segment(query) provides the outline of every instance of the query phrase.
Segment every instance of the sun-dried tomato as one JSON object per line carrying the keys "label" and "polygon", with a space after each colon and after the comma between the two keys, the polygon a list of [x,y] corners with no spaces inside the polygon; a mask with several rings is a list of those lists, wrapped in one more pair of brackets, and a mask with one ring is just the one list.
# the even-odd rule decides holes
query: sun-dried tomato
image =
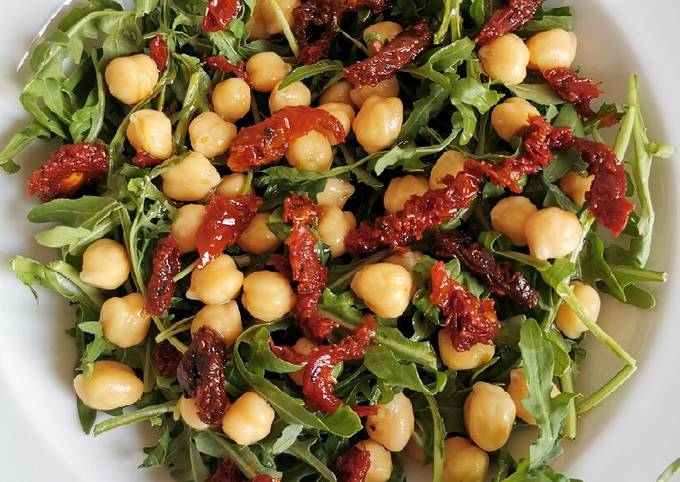
{"label": "sun-dried tomato", "polygon": [[543,76],[557,94],[564,100],[572,104],[576,109],[580,116],[586,120],[590,120],[595,118],[596,114],[591,107],[591,101],[601,96],[602,92],[598,86],[599,84],[588,78],[579,76],[574,72],[567,68],[562,67],[548,70],[543,72]]}
{"label": "sun-dried tomato", "polygon": [[435,255],[441,257],[450,258],[455,256],[465,268],[484,280],[492,292],[500,296],[507,296],[532,309],[538,304],[538,293],[532,288],[528,279],[520,272],[514,269],[510,263],[506,262],[498,263],[491,252],[477,243],[467,234],[461,231],[451,231],[449,232],[436,232],[432,242],[432,248]]}
{"label": "sun-dried tomato", "polygon": [[272,254],[267,262],[267,266],[272,266],[279,273],[289,280],[293,279],[292,278],[292,274],[290,264],[287,257],[281,254]]}
{"label": "sun-dried tomato", "polygon": [[221,31],[225,29],[233,19],[237,17],[241,9],[241,2],[238,0],[209,0],[203,20],[203,30],[208,33]]}
{"label": "sun-dried tomato", "polygon": [[212,260],[220,254],[228,247],[234,244],[251,223],[263,201],[259,196],[249,194],[233,198],[227,198],[217,195],[212,195],[207,206],[205,215],[196,233],[196,244],[199,257],[198,269],[202,269]]}
{"label": "sun-dried tomato", "polygon": [[169,51],[167,42],[162,34],[158,34],[149,41],[149,55],[155,63],[159,72],[163,72],[167,67],[169,56]]}
{"label": "sun-dried tomato", "polygon": [[458,351],[466,351],[473,345],[477,343],[489,343],[497,333],[500,327],[494,308],[494,301],[489,298],[481,300],[468,290],[465,286],[450,278],[444,263],[440,261],[431,269],[432,292],[430,298],[431,302],[441,308],[444,316],[446,329],[450,330],[454,348]]}
{"label": "sun-dried tomato", "polygon": [[28,183],[28,192],[30,196],[37,196],[44,202],[57,198],[71,196],[86,184],[96,181],[104,177],[108,172],[109,158],[106,146],[98,144],[79,143],[63,145],[52,154],[49,160],[36,170],[32,175]]}
{"label": "sun-dried tomato", "polygon": [[281,478],[275,478],[265,474],[260,474],[255,476],[255,477],[251,479],[251,482],[280,482]]}
{"label": "sun-dried tomato", "polygon": [[396,72],[415,60],[432,42],[433,36],[427,23],[423,21],[418,21],[408,26],[391,41],[381,48],[379,52],[373,56],[352,65],[344,70],[344,74],[347,80],[356,86],[375,85],[380,82],[394,77]]}
{"label": "sun-dried tomato", "polygon": [[609,229],[614,236],[618,236],[626,226],[630,214],[634,208],[633,204],[626,198],[627,182],[623,164],[616,156],[614,152],[605,144],[576,137],[575,144],[582,157],[589,164],[589,173],[595,176],[590,189],[586,194],[586,199],[589,209],[599,223]]}
{"label": "sun-dried tomato", "polygon": [[142,150],[141,151],[137,151],[137,153],[133,159],[133,162],[136,166],[144,168],[151,167],[161,164],[163,161]]}
{"label": "sun-dried tomato", "polygon": [[493,13],[474,40],[479,45],[483,45],[507,33],[520,29],[530,21],[536,14],[539,8],[542,4],[544,0],[508,0],[508,6],[497,10]]}
{"label": "sun-dried tomato", "polygon": [[224,367],[226,358],[224,338],[217,332],[207,327],[202,327],[198,332],[194,334],[189,349],[183,356],[177,370],[177,379],[185,397],[193,398],[200,420],[209,425],[215,425],[220,422],[229,404],[225,391],[225,382]]}
{"label": "sun-dried tomato", "polygon": [[163,376],[167,377],[175,375],[179,364],[183,355],[168,341],[166,340],[160,343],[154,345],[154,356],[155,364],[159,373]]}
{"label": "sun-dried tomato", "polygon": [[360,418],[377,415],[379,411],[377,406],[374,405],[362,406],[357,405],[352,407],[352,409]]}
{"label": "sun-dried tomato", "polygon": [[208,67],[222,72],[229,73],[244,80],[250,85],[251,83],[248,73],[245,67],[245,63],[240,59],[236,64],[237,65],[232,64],[224,57],[213,55],[214,56],[209,56],[204,59],[204,64]]}
{"label": "sun-dried tomato", "polygon": [[336,474],[338,482],[364,482],[371,464],[371,457],[369,452],[354,446],[346,452],[338,456],[335,462],[334,473]]}
{"label": "sun-dried tomato", "polygon": [[276,112],[270,117],[253,126],[242,128],[231,144],[228,165],[233,172],[245,172],[254,168],[280,160],[284,155],[291,141],[305,135],[313,130],[319,130],[332,135],[338,143],[344,142],[345,132],[341,123],[332,115],[321,109],[301,106],[285,108]]}
{"label": "sun-dried tomato", "polygon": [[181,269],[181,252],[176,242],[172,236],[167,236],[159,240],[154,251],[152,263],[152,273],[148,284],[147,293],[147,297],[144,309],[145,312],[152,315],[161,315],[169,308],[175,287],[175,283],[172,278],[178,274]]}
{"label": "sun-dried tomato", "polygon": [[231,459],[225,458],[217,468],[215,472],[206,482],[241,482],[245,481],[245,478],[240,470]]}

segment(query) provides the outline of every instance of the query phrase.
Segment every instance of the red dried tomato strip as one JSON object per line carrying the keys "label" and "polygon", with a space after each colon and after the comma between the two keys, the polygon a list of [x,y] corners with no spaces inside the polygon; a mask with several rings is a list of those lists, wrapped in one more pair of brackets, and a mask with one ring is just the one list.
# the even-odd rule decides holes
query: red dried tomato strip
{"label": "red dried tomato strip", "polygon": [[500,327],[494,308],[494,301],[489,298],[481,300],[461,284],[450,278],[443,262],[439,261],[431,270],[432,292],[430,298],[431,302],[441,308],[445,319],[445,326],[451,333],[454,348],[458,351],[466,351],[473,345],[477,343],[489,343],[497,333]]}
{"label": "red dried tomato strip", "polygon": [[542,72],[543,76],[559,96],[566,101],[573,104],[580,116],[587,120],[595,118],[596,114],[592,109],[590,105],[591,101],[601,96],[602,92],[599,88],[597,83],[588,78],[579,76],[568,68],[556,68]]}
{"label": "red dried tomato strip", "polygon": [[202,269],[228,247],[234,244],[251,223],[263,201],[261,197],[249,194],[233,198],[227,198],[217,195],[211,196],[203,220],[196,233],[196,244],[199,257],[198,269]]}
{"label": "red dried tomato strip", "polygon": [[267,262],[267,266],[272,266],[278,272],[286,278],[290,280],[292,279],[292,274],[289,260],[285,255],[279,254],[272,254]]}
{"label": "red dried tomato strip", "polygon": [[530,21],[536,14],[539,8],[542,4],[544,0],[509,0],[507,6],[497,10],[493,13],[474,40],[479,45],[483,45],[507,33],[520,29]]}
{"label": "red dried tomato strip", "polygon": [[448,258],[456,257],[465,268],[484,280],[494,294],[509,297],[531,309],[535,308],[538,302],[538,293],[532,288],[528,279],[520,272],[514,269],[509,262],[498,263],[491,252],[477,243],[467,234],[461,231],[436,232],[432,242],[432,249],[436,256]]}
{"label": "red dried tomato strip", "polygon": [[287,107],[275,113],[270,117],[253,126],[242,128],[231,145],[228,166],[234,172],[245,172],[254,168],[276,162],[282,158],[291,141],[308,133],[313,130],[320,130],[333,135],[338,143],[344,142],[345,132],[341,123],[333,116],[324,110],[308,107],[299,106],[297,107]]}
{"label": "red dried tomato strip", "polygon": [[133,157],[133,162],[136,166],[144,168],[151,167],[161,164],[163,161],[142,150],[143,151],[138,151],[134,158]]}
{"label": "red dried tomato strip", "polygon": [[206,482],[241,482],[245,481],[245,478],[238,467],[236,465],[231,459],[225,458],[217,468],[215,472]]}
{"label": "red dried tomato strip", "polygon": [[241,9],[241,2],[238,0],[209,0],[203,20],[203,30],[208,33],[221,31],[225,29],[233,19],[237,17]]}
{"label": "red dried tomato strip", "polygon": [[162,34],[158,34],[149,41],[149,46],[150,56],[155,63],[159,72],[163,72],[167,67],[169,56],[169,51],[167,42]]}
{"label": "red dried tomato strip", "polygon": [[155,364],[160,374],[165,377],[174,376],[176,373],[177,368],[181,360],[182,354],[168,341],[166,340],[160,343],[154,345],[154,356]]}
{"label": "red dried tomato strip", "polygon": [[275,478],[268,475],[262,474],[260,474],[255,476],[255,477],[251,479],[251,482],[278,482],[282,479],[278,478]]}
{"label": "red dried tomato strip", "polygon": [[433,36],[426,22],[418,21],[408,26],[376,54],[345,69],[344,74],[347,80],[356,86],[375,85],[380,82],[394,77],[396,72],[415,60],[432,42]]}
{"label": "red dried tomato strip", "polygon": [[363,406],[357,406],[352,406],[352,410],[361,418],[375,415],[379,412],[378,407],[373,405]]}
{"label": "red dried tomato strip", "polygon": [[346,452],[337,457],[335,464],[335,468],[334,473],[336,474],[338,482],[364,482],[371,464],[371,460],[370,453],[355,446],[354,446]]}
{"label": "red dried tomato strip", "polygon": [[181,254],[180,250],[172,236],[166,236],[158,241],[154,253],[152,263],[152,272],[147,289],[147,297],[144,309],[145,312],[152,315],[161,315],[169,308],[175,287],[175,283],[172,278],[181,271]]}
{"label": "red dried tomato strip", "polygon": [[224,338],[217,332],[207,327],[202,327],[198,332],[194,334],[189,348],[182,358],[177,370],[177,379],[185,397],[193,398],[200,420],[209,425],[215,425],[220,422],[229,404],[225,391],[225,382],[224,367],[226,358]]}
{"label": "red dried tomato strip", "polygon": [[246,81],[250,86],[251,82],[249,76],[245,67],[245,63],[240,59],[236,64],[237,65],[231,64],[226,58],[215,55],[213,56],[209,56],[204,59],[204,62],[207,67],[223,72],[231,74]]}
{"label": "red dried tomato strip", "polygon": [[70,197],[86,184],[96,181],[104,177],[108,172],[109,158],[106,146],[98,144],[79,143],[63,145],[51,155],[50,159],[34,172],[28,182],[28,195],[37,196],[44,202],[57,198]]}

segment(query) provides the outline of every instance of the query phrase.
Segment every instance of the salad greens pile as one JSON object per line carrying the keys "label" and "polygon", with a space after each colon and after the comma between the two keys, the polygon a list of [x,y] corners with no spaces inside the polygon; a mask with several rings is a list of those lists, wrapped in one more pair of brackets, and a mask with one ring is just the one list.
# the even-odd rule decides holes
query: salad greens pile
{"label": "salad greens pile", "polygon": [[[38,285],[57,291],[76,307],[77,319],[70,333],[79,349],[75,372],[90,375],[95,360],[121,360],[144,378],[144,396],[130,409],[112,411],[103,419],[78,400],[78,413],[84,432],[98,434],[133,423],[148,422],[158,430],[158,444],[146,448],[141,467],[167,466],[177,481],[204,482],[226,456],[250,479],[261,473],[285,480],[337,480],[332,469],[336,455],[364,437],[362,421],[349,405],[386,403],[402,390],[412,401],[418,429],[414,439],[432,465],[434,482],[442,480],[444,439],[449,434],[464,434],[463,404],[472,384],[478,381],[506,385],[511,368],[522,367],[529,387],[525,406],[535,418],[539,432],[526,457],[516,462],[504,448],[491,455],[497,466],[496,481],[567,481],[547,465],[562,453],[561,439],[577,437],[577,419],[604,401],[636,371],[636,361],[582,309],[569,284],[578,279],[625,303],[651,310],[656,301],[644,284],[665,281],[667,274],[647,269],[655,220],[648,182],[653,159],[669,157],[672,148],[649,141],[640,106],[637,77],[631,77],[626,105],[604,105],[595,121],[585,122],[539,78],[529,77],[522,85],[508,86],[485,79],[471,39],[499,4],[489,0],[396,0],[388,18],[403,25],[425,18],[435,33],[435,45],[398,75],[406,117],[396,146],[367,156],[353,138],[334,149],[334,165],[328,172],[310,172],[278,164],[252,173],[252,184],[265,201],[261,211],[270,211],[269,228],[284,241],[291,230],[280,214],[283,201],[291,192],[318,194],[331,176],[351,181],[357,190],[347,205],[359,221],[382,215],[382,195],[391,178],[409,173],[428,173],[440,153],[454,148],[469,158],[496,161],[514,154],[516,148],[498,138],[489,121],[492,107],[513,95],[531,101],[553,125],[570,127],[579,136],[601,141],[597,120],[607,112],[621,117],[612,150],[626,163],[630,195],[637,207],[620,239],[611,245],[586,209],[577,207],[560,189],[557,181],[569,172],[584,173],[587,167],[575,150],[564,150],[545,170],[526,179],[524,194],[537,206],[557,206],[578,215],[585,232],[579,249],[566,258],[543,262],[513,248],[507,237],[492,231],[489,212],[505,192],[489,181],[469,210],[439,227],[446,231],[461,226],[500,260],[509,260],[539,293],[539,305],[532,311],[504,299],[496,300],[501,329],[495,338],[496,356],[475,372],[445,370],[436,350],[436,333],[444,321],[439,309],[429,302],[429,273],[436,260],[425,255],[412,270],[418,290],[410,307],[399,319],[378,319],[377,336],[362,361],[344,363],[334,392],[346,403],[331,416],[307,410],[298,387],[286,375],[300,368],[274,356],[269,345],[270,336],[290,345],[300,336],[292,318],[266,325],[256,324],[243,310],[245,330],[238,339],[225,369],[227,394],[233,399],[248,389],[261,395],[277,412],[270,436],[252,446],[239,446],[217,431],[195,431],[182,422],[177,403],[182,391],[174,377],[161,376],[153,361],[154,344],[167,340],[182,353],[188,349],[190,321],[200,306],[184,297],[196,256],[184,255],[171,310],[157,318],[144,344],[121,350],[105,338],[98,318],[103,301],[113,295],[85,284],[79,277],[83,251],[94,241],[107,236],[124,243],[133,267],[131,278],[117,293],[146,292],[154,243],[168,233],[179,206],[163,194],[159,175],[188,153],[187,130],[192,117],[209,110],[211,89],[223,76],[203,68],[202,58],[216,53],[235,63],[259,52],[275,51],[295,65],[296,42],[287,23],[281,36],[250,42],[246,25],[256,0],[244,0],[241,14],[224,31],[207,34],[201,29],[206,0],[136,0],[128,11],[114,0],[91,0],[72,8],[59,20],[56,30],[33,51],[30,62],[33,75],[19,98],[32,120],[0,151],[0,165],[8,174],[20,169],[15,158],[35,139],[55,139],[62,143],[95,142],[109,146],[110,175],[74,199],[58,199],[38,205],[27,215],[30,223],[51,223],[35,237],[39,244],[59,250],[59,259],[46,264],[17,255],[10,267],[29,288]],[[145,51],[146,41],[161,33],[169,44],[170,62],[151,95],[133,107],[123,106],[108,94],[103,72],[110,59]],[[362,31],[385,17],[362,8],[346,18],[328,60],[294,68],[282,85],[303,80],[316,98],[328,86],[342,78],[342,67],[365,57]],[[580,340],[566,339],[552,324],[561,303],[568,303],[593,336],[620,360],[622,369],[594,393],[579,393],[577,379],[586,356]],[[140,169],[129,162],[134,155],[125,134],[131,114],[143,108],[163,110],[172,120],[176,155],[158,167]],[[329,281],[319,309],[346,330],[359,326],[367,310],[348,288],[353,275],[365,265],[387,257],[387,250],[360,259],[332,258],[322,249],[322,261],[329,267]],[[552,28],[572,29],[570,8],[542,9],[518,34],[523,37]],[[488,288],[453,259],[446,264],[451,276],[480,297],[491,296]],[[246,254],[233,247],[228,250],[244,273],[263,269],[269,257]],[[266,95],[254,94],[251,114],[238,125],[251,125],[268,115]],[[406,479],[399,458],[395,456],[391,482]],[[557,381],[562,394],[551,399],[552,381]],[[213,163],[227,174],[222,158]]]}

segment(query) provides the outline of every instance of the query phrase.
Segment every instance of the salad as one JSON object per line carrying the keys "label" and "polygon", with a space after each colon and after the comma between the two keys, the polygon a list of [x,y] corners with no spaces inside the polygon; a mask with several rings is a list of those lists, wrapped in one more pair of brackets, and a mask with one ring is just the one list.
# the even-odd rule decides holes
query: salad
{"label": "salad", "polygon": [[[148,423],[157,431],[158,444],[145,448],[141,467],[165,466],[179,482],[287,481],[380,482],[405,480],[404,456],[420,461],[435,482],[569,480],[548,465],[562,454],[561,440],[577,438],[579,418],[602,403],[634,374],[637,362],[597,322],[603,293],[638,308],[653,309],[656,300],[643,284],[666,281],[666,273],[646,269],[655,221],[648,182],[653,158],[671,156],[673,148],[648,140],[638,96],[638,78],[631,76],[625,105],[597,103],[603,87],[574,64],[578,44],[569,7],[548,9],[541,0],[136,0],[130,9],[112,0],[90,0],[65,12],[51,35],[34,48],[29,62],[33,73],[20,98],[31,120],[0,153],[0,164],[7,173],[18,171],[17,156],[35,139],[57,141],[55,151],[29,179],[27,193],[40,202],[27,214],[30,223],[51,223],[35,240],[60,252],[56,260],[46,264],[19,255],[9,262],[21,283],[53,289],[75,306],[76,320],[70,333],[78,349],[73,382],[82,429],[97,436],[131,424]],[[592,394],[579,392],[578,373],[588,360],[582,341],[594,337],[620,360],[621,369]],[[511,434],[535,426],[535,439],[518,461],[506,449]]]}

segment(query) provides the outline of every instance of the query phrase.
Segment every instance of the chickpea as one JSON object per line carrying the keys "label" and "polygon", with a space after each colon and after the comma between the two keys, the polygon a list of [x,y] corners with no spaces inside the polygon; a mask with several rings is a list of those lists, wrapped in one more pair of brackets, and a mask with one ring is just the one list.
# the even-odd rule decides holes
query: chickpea
{"label": "chickpea", "polygon": [[527,40],[527,46],[530,53],[529,69],[543,71],[561,67],[566,68],[570,68],[576,56],[577,44],[577,38],[575,34],[559,28],[549,30],[537,33]]}
{"label": "chickpea", "polygon": [[269,228],[267,222],[270,213],[257,213],[249,225],[239,238],[237,242],[238,246],[244,251],[256,255],[262,255],[270,252],[276,249],[281,243],[277,237]]}
{"label": "chickpea", "polygon": [[243,305],[252,316],[264,322],[270,322],[281,318],[291,311],[294,306],[296,301],[296,297],[287,279],[279,273],[268,271],[260,271],[249,274],[246,278],[243,285],[243,294],[241,300]]}
{"label": "chickpea", "polygon": [[586,198],[586,193],[590,191],[592,184],[594,180],[594,176],[583,177],[573,172],[570,172],[560,179],[559,184],[561,190],[566,193],[569,198],[579,207],[581,207],[585,204]]}
{"label": "chickpea", "polygon": [[130,367],[119,362],[102,360],[94,362],[92,376],[88,379],[82,374],[77,375],[74,379],[73,383],[76,394],[85,405],[93,409],[106,411],[128,406],[134,404],[141,398],[144,389],[143,382],[138,378]]}
{"label": "chickpea", "polygon": [[381,317],[394,318],[401,316],[408,307],[411,299],[411,293],[413,281],[409,272],[401,266],[388,263],[374,263],[366,266],[356,273],[351,283],[351,289],[366,305],[372,312]]}
{"label": "chickpea", "polygon": [[207,305],[197,312],[191,324],[191,331],[192,335],[196,334],[201,328],[205,326],[219,333],[224,339],[227,347],[231,347],[235,343],[237,338],[243,332],[243,328],[239,308],[237,302],[233,300],[225,304],[215,305]]}
{"label": "chickpea", "polygon": [[79,276],[82,281],[97,288],[108,290],[116,289],[123,285],[128,278],[131,270],[131,264],[125,247],[114,240],[104,238],[96,241],[87,247],[83,255],[82,270]]}
{"label": "chickpea", "polygon": [[275,417],[275,412],[266,400],[254,392],[246,392],[229,406],[223,417],[222,424],[222,430],[228,437],[240,445],[251,445],[265,438],[271,431],[271,427]]}
{"label": "chickpea", "polygon": [[391,214],[403,210],[406,203],[412,196],[421,196],[429,190],[429,183],[427,179],[419,176],[407,175],[408,176],[392,178],[384,194],[383,204],[387,212]]}
{"label": "chickpea", "polygon": [[469,349],[465,351],[457,351],[453,345],[450,331],[446,329],[441,329],[438,334],[438,343],[441,360],[447,368],[454,370],[471,370],[479,368],[493,358],[495,351],[495,345],[491,344],[476,343]]}
{"label": "chickpea", "polygon": [[499,201],[490,212],[492,226],[494,230],[507,236],[515,246],[527,246],[527,239],[525,235],[525,227],[528,219],[538,211],[536,207],[528,198],[521,196],[510,196]]}
{"label": "chickpea", "polygon": [[312,131],[307,134],[297,138],[291,141],[286,152],[286,158],[291,166],[304,170],[318,172],[322,172],[327,171],[331,167],[333,160],[333,154],[331,145],[327,137],[319,131]]}
{"label": "chickpea", "polygon": [[517,97],[513,97],[494,107],[491,116],[491,123],[499,137],[509,142],[515,137],[521,135],[529,124],[529,118],[532,116],[540,116],[539,112],[534,106],[524,99]]}
{"label": "chickpea", "polygon": [[100,319],[104,335],[109,341],[122,348],[128,348],[139,344],[145,339],[149,329],[151,320],[149,315],[144,312],[145,298],[139,293],[132,293],[122,297],[112,297],[105,301],[101,308]]}
{"label": "chickpea", "polygon": [[216,85],[212,94],[212,105],[215,112],[226,121],[230,122],[234,122],[246,116],[250,110],[251,106],[251,91],[249,85],[243,79],[234,77],[225,80]]}
{"label": "chickpea", "polygon": [[260,0],[256,2],[250,18],[246,24],[246,27],[249,31],[249,40],[260,40],[269,38],[271,36],[267,31],[267,26],[262,14],[263,6],[269,0]]}
{"label": "chickpea", "polygon": [[404,449],[411,438],[415,428],[415,421],[413,409],[411,401],[402,393],[395,395],[391,402],[387,404],[378,406],[378,414],[368,416],[365,424],[366,430],[371,440],[379,443],[387,449],[393,452],[399,452]]}
{"label": "chickpea", "polygon": [[371,96],[362,106],[353,123],[353,127],[357,140],[367,153],[372,153],[391,147],[399,136],[403,122],[403,103],[398,97],[383,98],[376,96]]}
{"label": "chickpea", "polygon": [[237,128],[233,123],[223,120],[220,116],[213,112],[204,112],[195,118],[189,126],[189,132],[192,149],[208,158],[216,157],[226,153],[237,134]]}
{"label": "chickpea", "polygon": [[399,84],[397,78],[393,78],[379,82],[379,83],[374,86],[367,85],[351,88],[350,93],[350,97],[352,102],[356,107],[361,108],[367,99],[375,95],[382,98],[386,98],[397,97],[399,93]]}
{"label": "chickpea", "polygon": [[510,396],[501,387],[484,382],[477,382],[472,386],[472,391],[465,400],[464,407],[464,421],[467,432],[472,440],[483,450],[490,452],[500,449],[507,441],[514,423],[516,413],[514,404]]}
{"label": "chickpea", "polygon": [[323,191],[317,194],[317,204],[325,206],[334,206],[342,209],[348,200],[354,193],[355,189],[350,182],[337,178],[328,178]]}
{"label": "chickpea", "polygon": [[279,82],[283,80],[292,69],[292,66],[286,62],[277,54],[273,52],[262,52],[256,54],[250,58],[246,64],[246,69],[254,90],[264,93],[270,93]]}
{"label": "chickpea", "polygon": [[253,190],[251,186],[247,193],[243,191],[247,180],[247,175],[240,173],[233,173],[223,177],[220,182],[215,191],[215,194],[228,198],[234,198],[245,194],[252,193]]}
{"label": "chickpea", "polygon": [[188,253],[196,250],[196,234],[205,216],[206,210],[205,205],[195,204],[189,204],[179,208],[177,217],[173,222],[171,228],[171,234],[182,253]]}
{"label": "chickpea", "polygon": [[217,170],[205,156],[196,152],[192,152],[180,162],[170,167],[161,174],[163,182],[163,191],[166,196],[172,200],[185,202],[198,201],[206,197],[214,187],[219,184],[221,179]]}
{"label": "chickpea", "polygon": [[[398,23],[389,21],[383,21],[371,25],[364,30],[363,35],[364,42],[365,42],[371,55],[375,55],[382,47],[383,43],[387,43],[393,40],[397,35],[403,31],[403,28]],[[375,34],[383,38],[378,40],[368,40]]]}
{"label": "chickpea", "polygon": [[346,252],[345,241],[348,234],[356,228],[356,219],[352,213],[333,206],[326,206],[319,219],[318,230],[321,240],[329,245],[332,257],[336,257],[340,256]]}
{"label": "chickpea", "polygon": [[391,453],[380,444],[369,439],[357,443],[356,447],[369,453],[370,457],[370,465],[365,477],[364,482],[385,482],[389,480],[391,476],[393,468]]}
{"label": "chickpea", "polygon": [[522,83],[526,76],[527,72],[527,68],[530,58],[529,50],[520,37],[512,33],[508,33],[490,42],[479,49],[478,54],[483,69],[490,79],[495,80],[499,80],[508,85],[516,85]]}
{"label": "chickpea", "polygon": [[238,269],[234,261],[229,255],[221,254],[210,262],[202,269],[195,269],[192,273],[190,287],[186,294],[187,298],[193,300],[198,300],[206,304],[224,304],[235,298],[242,286],[244,281],[244,276]]}
{"label": "chickpea", "polygon": [[301,81],[297,81],[280,90],[279,89],[279,81],[271,92],[269,99],[269,103],[270,111],[272,114],[286,107],[297,106],[311,106],[311,93],[308,87]]}
{"label": "chickpea", "polygon": [[464,166],[467,160],[463,154],[457,151],[450,150],[446,152],[439,157],[431,171],[429,179],[429,186],[432,190],[445,188],[447,186],[440,180],[449,175],[454,176],[454,177],[464,170]]}
{"label": "chickpea", "polygon": [[170,119],[162,112],[150,109],[143,109],[131,114],[126,133],[130,144],[138,151],[143,151],[160,160],[165,160],[172,156],[174,148],[172,134],[172,127]]}
{"label": "chickpea", "polygon": [[[350,133],[352,124],[355,118],[355,112],[351,105],[342,103],[327,103],[319,106],[319,109],[327,111],[337,119],[342,124],[346,137]],[[328,134],[327,137],[331,145],[336,145],[337,142],[333,134]]]}
{"label": "chickpea", "polygon": [[536,212],[526,220],[525,229],[525,234],[531,255],[539,259],[544,260],[563,257],[568,255],[578,248],[583,234],[581,225],[576,215],[570,212],[554,207],[550,207]]}
{"label": "chickpea", "polygon": [[489,458],[486,452],[473,444],[467,439],[460,437],[450,437],[445,440],[444,470],[442,482],[484,482],[489,469]]}
{"label": "chickpea", "polygon": [[159,73],[156,64],[149,56],[141,54],[125,57],[120,57],[112,60],[107,66],[105,72],[105,78],[110,92],[112,96],[127,105],[137,104],[146,98],[151,95],[159,80]]}
{"label": "chickpea", "polygon": [[[268,1],[269,0],[258,0],[258,5],[261,5],[261,13],[267,33],[271,36],[277,34],[282,33],[282,27],[274,11]],[[277,0],[278,5],[283,13],[287,23],[291,26],[294,22],[293,11],[300,4],[300,0]]]}
{"label": "chickpea", "polygon": [[[298,354],[304,356],[309,355],[316,350],[317,346],[316,344],[307,338],[301,337],[292,347],[293,351]],[[304,372],[304,368],[292,373],[289,373],[289,376],[294,383],[302,387],[303,382]]]}
{"label": "chickpea", "polygon": [[407,271],[411,272],[413,269],[423,257],[423,253],[419,251],[409,250],[397,253],[391,255],[382,261],[385,263],[395,264],[401,266],[407,270]]}
{"label": "chickpea", "polygon": [[[536,423],[535,418],[526,408],[522,402],[529,397],[526,380],[523,369],[518,368],[510,370],[510,382],[507,387],[506,390],[515,404],[517,416],[529,425],[535,425]],[[553,383],[551,394],[552,399],[561,393],[560,392],[556,385]]]}
{"label": "chickpea", "polygon": [[353,88],[351,83],[346,80],[340,80],[327,88],[323,91],[319,99],[319,105],[323,105],[331,103],[340,103],[349,105],[353,104],[350,92]]}
{"label": "chickpea", "polygon": [[[569,305],[563,302],[559,308],[555,320],[555,326],[567,337],[573,339],[579,338],[588,329],[579,318]],[[591,286],[575,281],[571,285],[575,296],[583,310],[590,320],[596,322],[600,312],[601,302],[598,292]]]}
{"label": "chickpea", "polygon": [[195,430],[203,431],[204,430],[209,430],[211,427],[200,419],[197,412],[197,408],[195,404],[195,400],[191,398],[186,398],[183,394],[180,398],[179,404],[180,414],[183,420],[187,425]]}

